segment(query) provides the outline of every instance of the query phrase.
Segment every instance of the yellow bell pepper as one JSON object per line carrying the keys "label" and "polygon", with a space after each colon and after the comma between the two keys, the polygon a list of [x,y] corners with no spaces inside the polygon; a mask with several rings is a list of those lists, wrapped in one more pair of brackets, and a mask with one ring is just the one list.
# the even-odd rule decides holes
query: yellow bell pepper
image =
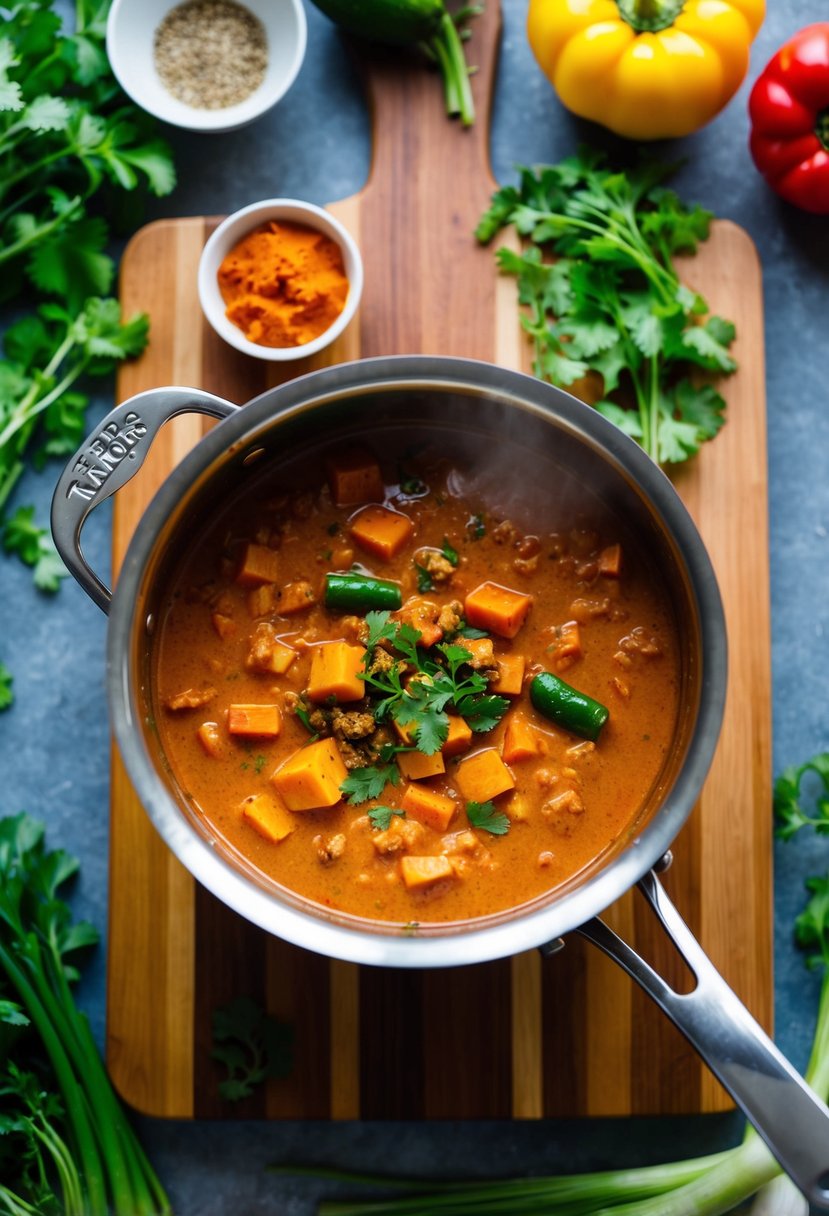
{"label": "yellow bell pepper", "polygon": [[536,59],[565,106],[579,116],[598,122],[620,135],[639,140],[679,137],[691,133],[712,119],[732,97],[747,73],[750,46],[764,18],[765,0],[530,0],[527,24],[528,40]]}

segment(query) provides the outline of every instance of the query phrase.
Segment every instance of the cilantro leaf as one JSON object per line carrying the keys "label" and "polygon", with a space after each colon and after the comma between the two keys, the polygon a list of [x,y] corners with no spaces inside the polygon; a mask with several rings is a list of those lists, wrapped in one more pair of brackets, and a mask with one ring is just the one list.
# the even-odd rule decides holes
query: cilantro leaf
{"label": "cilantro leaf", "polygon": [[[774,785],[773,810],[778,825],[775,834],[782,840],[791,839],[801,828],[812,826],[818,835],[829,835],[829,753],[821,753],[799,766],[790,766],[783,770]],[[804,781],[810,779],[815,783],[809,798],[809,806],[804,806],[805,797],[803,791]]]}
{"label": "cilantro leaf", "polygon": [[812,894],[805,909],[795,920],[795,938],[799,946],[807,952],[806,963],[810,969],[829,967],[829,874],[824,877],[814,877],[807,880],[805,885]]}
{"label": "cilantro leaf", "polygon": [[6,710],[12,705],[14,700],[13,686],[13,676],[7,667],[0,661],[0,711]]}
{"label": "cilantro leaf", "polygon": [[460,556],[458,552],[450,543],[448,538],[444,537],[441,552],[442,556],[454,567],[458,567],[460,560]]}
{"label": "cilantro leaf", "polygon": [[378,830],[385,831],[389,829],[393,817],[405,818],[405,812],[399,809],[381,805],[377,805],[368,811],[368,817],[372,827]]}
{"label": "cilantro leaf", "polygon": [[417,589],[420,594],[423,594],[433,590],[434,586],[431,574],[428,569],[415,561],[413,564],[417,573]]}
{"label": "cilantro leaf", "polygon": [[225,1066],[228,1075],[218,1085],[220,1096],[230,1101],[237,1101],[252,1094],[255,1088],[269,1078],[283,1078],[289,1076],[293,1068],[293,1053],[294,1031],[292,1025],[281,1022],[269,1015],[251,997],[243,996],[236,998],[227,1005],[214,1010],[212,1018],[213,1058]]}
{"label": "cilantro leaf", "polygon": [[388,640],[394,637],[397,627],[395,623],[390,621],[390,612],[373,610],[366,613],[364,620],[368,630],[366,644],[367,650],[372,650],[383,640]]}
{"label": "cilantro leaf", "polygon": [[489,800],[483,803],[472,801],[468,802],[466,808],[468,818],[471,825],[475,828],[500,836],[507,834],[510,828],[510,821],[507,815],[496,808],[492,801]]}
{"label": "cilantro leaf", "polygon": [[353,769],[340,785],[340,790],[352,806],[380,797],[387,784],[398,785],[400,780],[400,771],[394,762],[373,765]]}
{"label": "cilantro leaf", "polygon": [[509,707],[509,701],[502,697],[493,694],[473,696],[461,698],[454,706],[474,732],[478,733],[490,731],[499,723]]}

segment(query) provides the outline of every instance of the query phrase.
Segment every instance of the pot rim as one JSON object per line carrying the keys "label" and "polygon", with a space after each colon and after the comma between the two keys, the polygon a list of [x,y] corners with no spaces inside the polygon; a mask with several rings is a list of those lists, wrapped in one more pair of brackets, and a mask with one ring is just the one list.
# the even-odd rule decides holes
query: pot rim
{"label": "pot rim", "polygon": [[[345,961],[384,966],[425,967],[457,966],[501,958],[541,945],[575,929],[614,902],[663,857],[692,810],[714,756],[724,709],[726,685],[726,632],[722,605],[712,565],[695,525],[667,477],[634,441],[580,400],[531,376],[471,359],[422,355],[403,355],[360,360],[315,371],[262,393],[210,431],[169,475],[140,519],[127,551],[112,600],[107,649],[107,692],[115,737],[138,798],[167,845],[196,880],[245,918],[291,943]],[[154,766],[135,715],[130,656],[142,575],[162,525],[193,482],[231,446],[240,447],[269,421],[310,410],[332,398],[402,389],[481,393],[542,416],[549,414],[598,448],[644,495],[682,554],[700,629],[700,700],[684,760],[669,791],[647,825],[608,863],[560,897],[493,922],[460,922],[458,931],[432,935],[402,932],[399,926],[367,921],[364,929],[335,913],[330,920],[315,904],[307,912],[254,885],[190,824]]]}

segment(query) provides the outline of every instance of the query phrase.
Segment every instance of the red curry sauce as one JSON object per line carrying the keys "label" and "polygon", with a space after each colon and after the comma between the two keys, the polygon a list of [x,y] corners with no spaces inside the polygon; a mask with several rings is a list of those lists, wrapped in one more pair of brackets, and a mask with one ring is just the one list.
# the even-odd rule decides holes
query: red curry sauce
{"label": "red curry sauce", "polygon": [[[401,924],[473,919],[514,907],[561,886],[628,832],[663,766],[677,720],[679,665],[673,616],[655,573],[628,539],[576,518],[563,530],[551,511],[518,524],[469,494],[458,470],[439,461],[390,486],[373,455],[364,450],[331,457],[328,482],[309,490],[282,489],[276,478],[234,504],[200,539],[179,569],[162,609],[154,659],[154,712],[163,749],[181,789],[216,832],[275,882],[332,910]],[[466,649],[458,679],[474,676],[507,707],[494,728],[476,733],[451,709],[449,742],[429,757],[418,751],[412,733],[376,716],[379,702],[359,676],[372,666],[399,671],[403,689],[416,672],[387,639],[366,653],[366,614],[329,610],[323,600],[326,573],[355,568],[399,585],[403,606],[385,618],[391,626],[405,621],[421,634],[418,655],[442,657],[445,643]],[[550,671],[609,708],[609,718],[595,744],[553,724],[529,704],[528,683],[540,671]],[[376,766],[382,754],[390,777],[378,795],[353,805],[338,795],[341,780]],[[513,616],[476,611],[476,596],[490,583],[508,593]],[[470,618],[496,626],[464,637]]]}

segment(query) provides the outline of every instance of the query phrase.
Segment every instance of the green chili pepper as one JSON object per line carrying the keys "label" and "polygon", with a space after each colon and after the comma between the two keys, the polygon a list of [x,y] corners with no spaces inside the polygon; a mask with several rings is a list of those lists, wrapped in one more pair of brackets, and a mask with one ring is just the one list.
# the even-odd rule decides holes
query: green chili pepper
{"label": "green chili pepper", "polygon": [[552,673],[544,672],[533,678],[530,684],[530,698],[533,705],[539,712],[563,728],[592,741],[597,739],[609,716],[609,711],[604,705],[575,689]]}
{"label": "green chili pepper", "polygon": [[402,604],[402,595],[399,585],[391,581],[378,579],[368,575],[352,573],[327,573],[326,578],[325,595],[324,599],[326,608],[351,612],[366,612],[372,610],[398,610]]}

